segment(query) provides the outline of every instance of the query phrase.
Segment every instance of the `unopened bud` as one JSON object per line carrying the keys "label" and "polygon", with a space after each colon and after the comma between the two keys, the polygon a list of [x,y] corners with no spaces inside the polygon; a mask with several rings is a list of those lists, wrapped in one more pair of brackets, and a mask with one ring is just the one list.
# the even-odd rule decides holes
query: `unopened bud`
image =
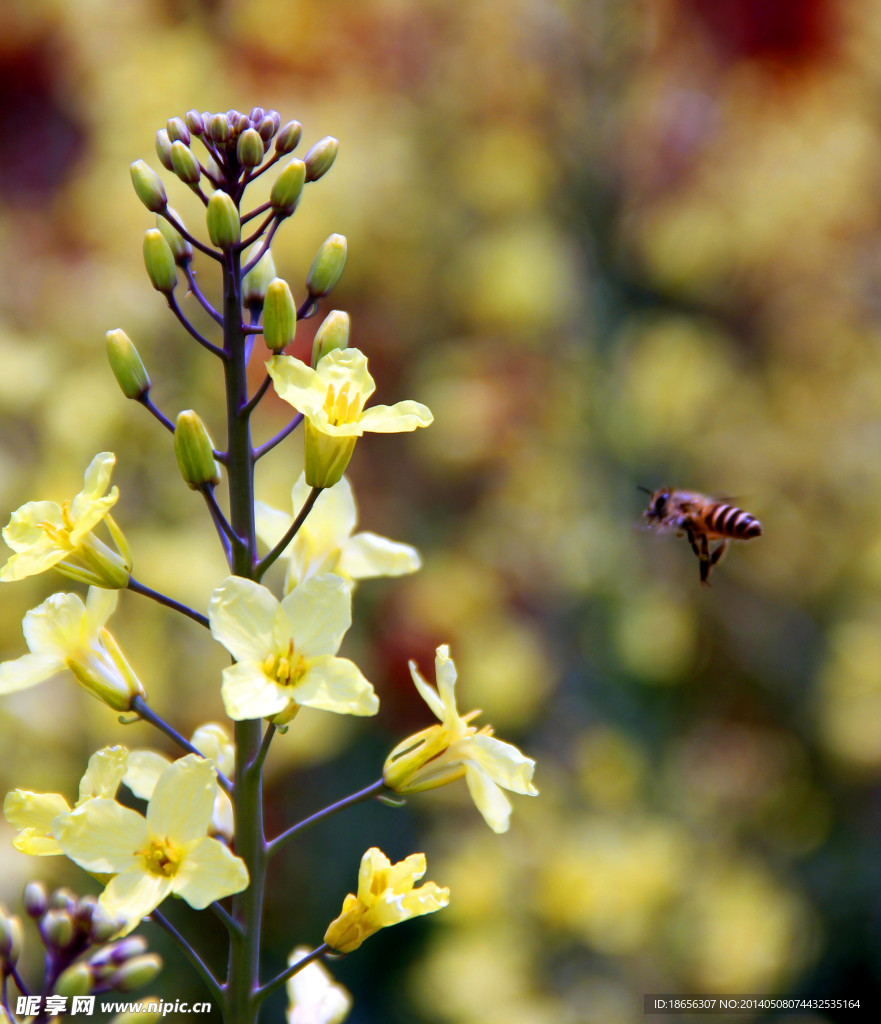
{"label": "unopened bud", "polygon": [[173,165],[171,161],[171,141],[168,136],[166,129],[160,129],[156,134],[156,139],[155,146],[158,158],[164,167],[169,171],[173,171]]}
{"label": "unopened bud", "polygon": [[130,166],[130,173],[135,190],[142,203],[152,212],[156,213],[164,209],[167,204],[167,197],[164,185],[158,175],[142,160],[136,160]]}
{"label": "unopened bud", "polygon": [[74,926],[71,916],[67,911],[59,909],[50,909],[41,920],[41,932],[46,945],[61,950],[70,946],[74,939]]}
{"label": "unopened bud", "polygon": [[263,305],[269,284],[276,276],[275,266],[271,251],[268,249],[249,272],[245,276],[243,280],[243,294],[242,301],[245,306]]}
{"label": "unopened bud", "polygon": [[171,157],[174,173],[185,183],[191,185],[197,184],[201,175],[201,170],[197,159],[190,148],[181,141],[174,141],[171,147]]}
{"label": "unopened bud", "polygon": [[270,200],[273,211],[277,214],[288,216],[293,212],[300,197],[306,177],[306,165],[302,160],[292,159],[281,171],[271,187]]}
{"label": "unopened bud", "polygon": [[190,134],[186,125],[182,119],[178,117],[172,117],[167,122],[166,128],[170,142],[181,141],[184,145],[189,146],[190,140]]}
{"label": "unopened bud", "polygon": [[208,203],[206,215],[208,231],[212,244],[222,249],[229,249],[240,241],[241,227],[240,215],[233,200],[227,193],[221,190],[216,190],[211,196]]}
{"label": "unopened bud", "polygon": [[146,985],[154,979],[162,968],[162,960],[158,955],[152,953],[129,960],[112,976],[111,983],[112,987],[122,992],[128,992]]}
{"label": "unopened bud", "polygon": [[179,266],[184,266],[193,258],[193,249],[191,243],[181,235],[168,218],[172,218],[183,227],[183,222],[179,214],[170,206],[165,210],[166,216],[157,215],[157,226],[171,249],[175,263]]}
{"label": "unopened bud", "polygon": [[204,164],[204,172],[206,176],[215,186],[219,186],[224,179],[224,172],[213,156],[209,155]]}
{"label": "unopened bud", "polygon": [[258,166],[262,160],[265,152],[264,141],[259,132],[254,128],[249,128],[242,132],[237,141],[237,154],[239,162],[242,166],[252,168]]}
{"label": "unopened bud", "polygon": [[317,330],[314,338],[312,354],[312,366],[315,367],[323,356],[334,350],[347,348],[350,328],[350,317],[345,311],[333,310],[328,315]]}
{"label": "unopened bud", "polygon": [[230,118],[233,130],[233,134],[237,136],[244,131],[251,125],[248,116],[240,112],[234,118]]}
{"label": "unopened bud", "polygon": [[209,120],[207,127],[207,132],[211,140],[218,145],[224,146],[232,136],[232,129],[229,118],[226,114],[218,113],[212,115]]}
{"label": "unopened bud", "polygon": [[330,169],[337,155],[339,146],[338,140],[331,136],[327,136],[313,145],[305,156],[306,170],[306,180],[311,182],[319,179]]}
{"label": "unopened bud", "polygon": [[213,455],[213,443],[200,417],[192,410],[185,410],[178,415],[174,437],[174,448],[181,475],[191,489],[197,489],[208,484],[217,485],[220,481],[220,469]]}
{"label": "unopened bud", "polygon": [[251,122],[256,125],[265,116],[265,109],[258,106],[256,106],[251,109],[249,117]]}
{"label": "unopened bud", "polygon": [[289,286],[283,279],[276,277],[270,283],[267,289],[263,310],[263,331],[265,343],[271,351],[280,352],[294,340],[296,328],[296,311],[294,301]]}
{"label": "unopened bud", "polygon": [[91,894],[88,894],[79,898],[74,913],[75,922],[85,927],[86,932],[90,930],[93,917],[98,907],[97,897]]}
{"label": "unopened bud", "polygon": [[72,912],[76,906],[77,898],[75,893],[69,888],[65,886],[60,886],[51,893],[48,903],[50,909],[57,909]]}
{"label": "unopened bud", "polygon": [[4,907],[0,904],[0,969],[4,964],[15,965],[21,954],[23,939],[23,934],[20,919],[15,915],[7,914]]}
{"label": "unopened bud", "polygon": [[257,130],[266,146],[277,131],[280,124],[280,117],[276,111],[271,111],[263,117],[257,126]]}
{"label": "unopened bud", "polygon": [[113,374],[126,398],[138,400],[148,392],[151,386],[151,381],[137,350],[125,332],[119,329],[106,332],[107,355]]}
{"label": "unopened bud", "polygon": [[41,917],[45,912],[48,907],[48,895],[46,887],[42,882],[35,880],[27,883],[24,888],[22,899],[22,903],[26,912],[30,917],[35,918]]}
{"label": "unopened bud", "polygon": [[185,121],[192,135],[197,136],[201,136],[205,131],[205,123],[201,114],[197,110],[193,109],[186,113],[185,117]]}
{"label": "unopened bud", "polygon": [[177,283],[177,276],[174,258],[171,248],[160,230],[155,228],[148,230],[145,234],[143,249],[144,259],[147,272],[152,284],[155,289],[167,295],[172,293]]}
{"label": "unopened bud", "polygon": [[88,995],[92,989],[94,979],[87,964],[80,962],[72,965],[62,972],[53,987],[53,994],[69,997]]}
{"label": "unopened bud", "polygon": [[108,945],[91,956],[89,962],[96,971],[106,973],[107,969],[115,968],[130,959],[144,954],[148,948],[146,940],[141,936],[130,936]]}
{"label": "unopened bud", "polygon": [[306,284],[309,294],[314,298],[322,297],[328,294],[337,283],[341,275],[345,264],[347,252],[347,242],[345,236],[338,234],[332,234],[322,245],[314,258],[308,274]]}
{"label": "unopened bud", "polygon": [[124,922],[110,916],[99,904],[92,913],[89,932],[89,936],[93,944],[101,944],[106,942],[124,927]]}
{"label": "unopened bud", "polygon": [[283,155],[291,152],[295,149],[299,142],[302,134],[302,126],[298,121],[292,120],[284,125],[278,132],[275,143],[275,148],[277,152]]}

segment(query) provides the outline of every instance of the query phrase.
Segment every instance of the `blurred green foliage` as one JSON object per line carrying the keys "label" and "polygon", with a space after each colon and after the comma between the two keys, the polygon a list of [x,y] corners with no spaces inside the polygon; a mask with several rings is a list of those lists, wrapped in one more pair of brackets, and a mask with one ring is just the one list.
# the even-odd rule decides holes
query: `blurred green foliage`
{"label": "blurred green foliage", "polygon": [[[382,402],[411,396],[431,406],[437,423],[422,435],[365,440],[351,468],[364,527],[420,545],[427,564],[418,576],[362,585],[347,646],[384,702],[377,725],[304,714],[271,752],[273,829],[375,778],[386,751],[424,714],[405,669],[411,656],[428,672],[435,644],[449,641],[460,672],[460,699],[538,760],[539,801],[518,801],[508,838],[491,836],[459,786],[426,795],[401,812],[364,806],[323,826],[278,869],[266,927],[278,968],[296,942],[317,942],[372,842],[395,858],[425,848],[431,878],[453,889],[449,911],[376,937],[335,969],[357,998],[351,1020],[443,1024],[627,1024],[642,1020],[643,992],[738,991],[872,998],[879,985],[881,705],[881,142],[878,7],[839,0],[618,2],[349,0],[39,3],[11,0],[0,51],[6,145],[0,169],[2,271],[0,507],[75,493],[95,451],[118,452],[119,514],[144,582],[201,606],[225,570],[201,505],[179,480],[168,435],[120,396],[104,361],[103,331],[122,326],[142,352],[165,412],[194,407],[216,435],[222,422],[216,368],[183,336],[144,276],[139,241],[149,221],[130,186],[127,163],[141,156],[157,168],[152,133],[186,108],[272,106],[303,123],[305,146],[330,133],[342,140],[338,162],[273,243],[274,261],[300,301],[311,256],[330,231],[347,235],[350,259],[332,302],[352,313],[352,343],[368,352]],[[156,744],[144,726],[120,727],[106,709],[60,680],[0,704],[3,788],[68,789],[102,743]],[[199,630],[130,594],[113,625],[156,704],[185,732],[218,714],[222,653]],[[639,486],[678,485],[736,499],[764,523],[765,537],[733,549],[704,592],[687,543],[638,531]],[[0,895],[9,905],[31,875],[88,885],[70,866],[26,858],[0,845]],[[60,585],[43,576],[3,590],[2,652],[21,654],[20,616]],[[283,508],[302,461],[296,440],[269,457],[257,481],[260,498]],[[161,981],[167,999],[200,991],[172,957]],[[201,226],[201,210],[172,182],[169,197],[189,225]],[[281,403],[266,403],[265,437],[287,421]],[[298,331],[295,351],[311,351],[312,322]],[[806,1024],[840,1019],[832,1012],[788,1018]]]}

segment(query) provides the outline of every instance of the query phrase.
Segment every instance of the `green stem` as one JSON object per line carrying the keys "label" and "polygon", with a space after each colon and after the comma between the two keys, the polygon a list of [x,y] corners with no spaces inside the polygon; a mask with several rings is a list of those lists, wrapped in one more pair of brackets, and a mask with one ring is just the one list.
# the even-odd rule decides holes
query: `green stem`
{"label": "green stem", "polygon": [[[260,719],[235,723],[236,754],[234,788],[235,852],[245,862],[250,880],[247,888],[233,899],[232,916],[242,930],[230,932],[229,970],[224,1003],[224,1016],[227,1024],[256,1024],[259,1009],[254,998],[259,985],[262,913],[266,878],[266,845],[264,840],[262,774],[247,771],[259,754],[262,736]],[[232,571],[243,578],[255,579],[256,539],[254,516],[254,461],[248,417],[240,415],[248,402],[246,367],[246,336],[242,322],[242,272],[240,251],[232,250],[225,255],[223,277],[224,361],[228,439],[229,520],[234,536],[232,542]]]}
{"label": "green stem", "polygon": [[190,961],[205,983],[214,999],[221,1004],[224,991],[211,971],[187,940],[183,936],[158,910],[154,910],[151,914],[149,919],[167,932]]}
{"label": "green stem", "polygon": [[334,952],[325,942],[322,945],[305,955],[272,980],[257,991],[257,999],[261,1002],[283,985],[287,981],[310,963],[318,959],[326,953]]}

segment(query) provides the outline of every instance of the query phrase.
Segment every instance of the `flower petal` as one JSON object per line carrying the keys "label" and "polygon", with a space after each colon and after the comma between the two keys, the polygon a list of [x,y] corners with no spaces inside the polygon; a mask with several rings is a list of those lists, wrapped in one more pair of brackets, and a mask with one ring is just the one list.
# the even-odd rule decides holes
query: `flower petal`
{"label": "flower petal", "polygon": [[18,831],[26,829],[38,830],[51,836],[53,820],[60,815],[69,813],[71,808],[62,795],[53,793],[37,793],[20,789],[16,789],[6,794],[2,812],[11,826]]}
{"label": "flower petal", "polygon": [[152,796],[159,778],[172,762],[167,756],[151,750],[130,751],[123,781],[133,794],[140,799],[149,801]]}
{"label": "flower petal", "polygon": [[86,615],[86,609],[79,595],[70,593],[57,593],[52,595],[36,608],[27,612],[22,623],[23,633],[29,648],[34,653],[55,655],[64,661],[72,650],[79,651],[83,645],[83,621]]}
{"label": "flower petal", "polygon": [[379,707],[379,701],[371,685],[352,661],[336,657],[326,656],[315,660],[306,675],[291,691],[293,699],[300,705],[338,713],[368,716],[376,714]]}
{"label": "flower petal", "polygon": [[306,416],[314,416],[319,414],[323,408],[327,387],[319,378],[317,373],[303,362],[291,356],[275,356],[266,363],[267,372],[273,381],[276,394]]}
{"label": "flower petal", "polygon": [[3,539],[14,552],[21,553],[28,551],[36,545],[43,544],[51,545],[48,535],[41,524],[45,523],[57,528],[64,528],[63,514],[60,506],[55,502],[45,500],[29,502],[21,506],[12,513],[9,523],[2,530]]}
{"label": "flower petal", "polygon": [[0,696],[20,691],[45,681],[64,669],[64,660],[53,654],[26,654],[17,659],[0,664]]}
{"label": "flower petal", "polygon": [[273,626],[278,602],[268,589],[255,582],[231,575],[213,592],[209,605],[208,614],[212,635],[239,661],[262,661],[273,648]]}
{"label": "flower petal", "polygon": [[307,658],[336,654],[346,632],[351,624],[351,591],[342,578],[333,574],[312,577],[296,588],[284,598],[281,605],[285,618],[285,632],[293,639],[295,651]]}
{"label": "flower petal", "polygon": [[255,527],[257,536],[267,548],[271,549],[280,541],[291,524],[291,517],[288,513],[275,509],[260,501],[255,501]]}
{"label": "flower petal", "polygon": [[455,665],[450,656],[448,645],[441,645],[436,650],[435,669],[439,695],[444,707],[444,724],[454,732],[460,725],[461,719],[456,706],[455,687],[457,676]]}
{"label": "flower petal", "polygon": [[88,591],[86,602],[86,617],[91,630],[96,631],[105,625],[111,615],[115,611],[118,601],[118,590],[114,590],[93,586]]}
{"label": "flower petal", "polygon": [[469,759],[474,761],[495,783],[515,793],[533,796],[538,795],[538,791],[532,783],[532,777],[535,766],[535,761],[527,757],[515,746],[483,733],[479,733],[463,742],[469,749]]}
{"label": "flower petal", "polygon": [[359,422],[362,431],[368,431],[385,433],[412,431],[420,427],[428,427],[433,421],[433,414],[425,405],[411,400],[406,400],[390,406],[386,405],[373,406],[362,413]]}
{"label": "flower petal", "polygon": [[149,915],[172,891],[172,882],[170,878],[145,871],[139,866],[122,872],[111,880],[99,898],[100,905],[113,918],[124,919],[127,923],[122,935],[128,934],[145,917]]}
{"label": "flower petal", "polygon": [[415,662],[411,660],[409,666],[412,679],[419,693],[428,705],[430,709],[441,722],[445,722],[445,706],[436,690],[421,674]]}
{"label": "flower petal", "polygon": [[128,749],[120,745],[104,747],[90,757],[87,768],[80,782],[79,789],[79,802],[99,797],[114,798],[126,772],[126,765],[129,754]]}
{"label": "flower petal", "polygon": [[366,355],[357,348],[349,347],[332,351],[320,361],[316,372],[326,390],[332,384],[338,389],[346,383],[350,383],[350,392],[360,394],[363,403],[374,393],[376,384],[368,370],[368,361]]}
{"label": "flower petal", "polygon": [[237,857],[222,842],[206,836],[188,850],[173,881],[173,891],[196,909],[203,909],[214,901],[244,890],[249,884],[248,871],[243,861]]}
{"label": "flower petal", "polygon": [[146,844],[148,839],[147,823],[140,814],[106,797],[88,801],[69,814],[61,816],[54,824],[53,831],[66,855],[88,871],[103,873],[115,873],[125,871],[136,862],[136,852]]}
{"label": "flower petal", "polygon": [[184,844],[206,835],[212,815],[216,778],[214,770],[210,762],[194,754],[189,754],[171,764],[158,779],[148,806],[146,818],[151,835],[166,838],[176,844]]}
{"label": "flower petal", "polygon": [[343,546],[339,564],[339,570],[341,574],[356,580],[381,576],[396,577],[417,571],[422,564],[419,552],[413,546],[396,542],[371,532],[361,532],[352,537]]}
{"label": "flower petal", "polygon": [[290,704],[290,695],[287,689],[281,687],[266,676],[260,664],[255,662],[240,662],[223,670],[221,690],[221,695],[227,715],[234,721],[247,720],[271,716],[284,710]]}
{"label": "flower petal", "polygon": [[476,806],[492,830],[498,834],[508,831],[511,809],[511,804],[499,787],[482,769],[472,764],[466,764],[466,780],[469,791]]}

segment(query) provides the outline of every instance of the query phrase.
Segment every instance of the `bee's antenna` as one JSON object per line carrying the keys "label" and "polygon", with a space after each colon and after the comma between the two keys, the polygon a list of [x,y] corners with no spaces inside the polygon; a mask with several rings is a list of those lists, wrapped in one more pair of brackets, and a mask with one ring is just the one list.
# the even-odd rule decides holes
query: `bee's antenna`
{"label": "bee's antenna", "polygon": [[654,492],[643,486],[639,485],[637,485],[637,490],[643,491],[651,496]]}

